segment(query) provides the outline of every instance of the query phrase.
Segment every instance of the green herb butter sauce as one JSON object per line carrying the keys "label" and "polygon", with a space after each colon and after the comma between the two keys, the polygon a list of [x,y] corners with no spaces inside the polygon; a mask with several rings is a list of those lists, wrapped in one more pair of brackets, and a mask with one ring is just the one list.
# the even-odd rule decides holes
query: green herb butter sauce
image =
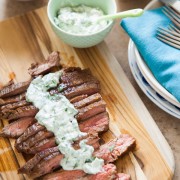
{"label": "green herb butter sauce", "polygon": [[64,156],[60,163],[64,170],[69,170],[80,169],[87,173],[91,174],[95,174],[101,171],[104,163],[103,159],[95,158],[92,155],[94,151],[93,147],[86,144],[86,140],[81,140],[79,144],[81,149],[76,150],[72,147],[73,142],[86,135],[86,133],[80,132],[77,121],[75,118],[75,116],[78,112],[65,96],[60,94],[56,95],[50,95],[48,91],[51,88],[57,87],[60,77],[62,73],[61,71],[54,73],[50,73],[44,77],[40,76],[33,80],[30,85],[27,91],[26,96],[26,100],[33,103],[39,110],[35,117],[40,124],[45,126],[48,130],[54,133],[58,147],[60,151]]}
{"label": "green herb butter sauce", "polygon": [[83,35],[92,34],[106,27],[109,23],[109,21],[105,20],[100,21],[96,21],[98,17],[100,17],[104,15],[104,13],[101,9],[97,8],[90,7],[85,5],[79,5],[81,6],[69,7],[65,7],[61,8],[58,12],[57,17],[54,17],[54,20],[57,26],[58,26],[63,30],[67,32],[75,34],[79,34]]}

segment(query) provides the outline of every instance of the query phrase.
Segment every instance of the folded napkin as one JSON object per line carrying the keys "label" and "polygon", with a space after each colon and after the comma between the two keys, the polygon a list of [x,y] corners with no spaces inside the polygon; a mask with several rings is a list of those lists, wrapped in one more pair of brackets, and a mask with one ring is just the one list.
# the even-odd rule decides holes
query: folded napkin
{"label": "folded napkin", "polygon": [[122,20],[121,25],[124,29],[129,35],[136,45],[141,55],[148,66],[159,83],[175,97],[180,103],[180,50],[174,48],[162,42],[156,38],[156,34],[158,27],[162,27],[167,28],[170,22],[170,20],[162,13],[162,8],[146,11],[141,17],[133,18],[126,18]]}

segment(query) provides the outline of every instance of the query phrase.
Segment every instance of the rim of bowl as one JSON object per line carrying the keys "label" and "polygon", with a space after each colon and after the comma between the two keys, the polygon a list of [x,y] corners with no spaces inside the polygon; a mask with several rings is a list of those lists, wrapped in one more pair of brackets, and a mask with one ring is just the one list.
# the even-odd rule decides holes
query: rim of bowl
{"label": "rim of bowl", "polygon": [[[111,26],[112,24],[113,26],[114,20],[112,20],[108,25],[96,32],[91,34],[80,34],[70,33],[65,31],[55,24],[54,20],[51,18],[50,9],[49,11],[50,6],[53,1],[54,0],[49,0],[47,7],[47,10],[48,18],[53,25],[59,30],[68,35],[77,36],[78,38],[78,36],[80,37],[87,36],[85,37],[95,35],[103,31],[107,28]],[[112,0],[113,6],[114,4],[115,11],[114,13],[118,12],[117,11],[117,9],[116,0]]]}

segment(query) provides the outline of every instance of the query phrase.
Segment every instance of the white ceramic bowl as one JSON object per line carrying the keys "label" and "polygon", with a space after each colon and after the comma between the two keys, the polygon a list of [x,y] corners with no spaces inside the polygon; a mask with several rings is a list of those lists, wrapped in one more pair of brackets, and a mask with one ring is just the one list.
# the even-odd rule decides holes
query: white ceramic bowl
{"label": "white ceramic bowl", "polygon": [[[157,92],[164,98],[171,103],[178,107],[180,107],[180,104],[175,97],[171,94],[157,81],[148,67],[142,58],[137,49],[135,45],[133,45],[133,48],[135,52],[136,60],[138,66],[142,74],[146,80],[156,92]],[[151,9],[156,8],[162,6],[162,5],[159,1],[155,0],[150,3],[146,7],[145,9]]]}

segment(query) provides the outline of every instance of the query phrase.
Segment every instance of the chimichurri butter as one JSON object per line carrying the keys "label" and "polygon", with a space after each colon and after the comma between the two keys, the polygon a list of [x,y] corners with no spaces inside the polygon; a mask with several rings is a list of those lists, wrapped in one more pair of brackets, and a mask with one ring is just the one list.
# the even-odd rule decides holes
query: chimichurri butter
{"label": "chimichurri butter", "polygon": [[55,136],[58,147],[60,151],[64,156],[60,163],[62,167],[66,170],[81,169],[90,174],[95,174],[101,171],[104,161],[101,159],[95,158],[91,155],[94,151],[94,148],[86,144],[86,140],[81,140],[79,146],[80,144],[80,149],[76,150],[72,147],[72,143],[87,134],[82,132],[79,129],[77,121],[75,118],[75,116],[78,112],[65,96],[59,94],[57,95],[50,95],[48,91],[49,89],[57,86],[59,82],[60,77],[62,73],[61,71],[54,73],[50,73],[42,77],[40,76],[33,80],[30,85],[27,91],[26,96],[26,100],[33,103],[39,110],[35,117],[39,123],[45,126],[48,130],[53,132]]}
{"label": "chimichurri butter", "polygon": [[54,18],[54,20],[57,26],[58,26],[63,30],[70,33],[77,34],[87,35],[88,34],[92,34],[104,28],[108,25],[109,21],[105,20],[100,21],[98,22],[96,21],[98,17],[100,17],[104,15],[104,13],[101,9],[97,8],[93,8],[85,5],[81,5],[79,6],[71,7],[67,7],[61,8],[58,12],[57,17]]}

